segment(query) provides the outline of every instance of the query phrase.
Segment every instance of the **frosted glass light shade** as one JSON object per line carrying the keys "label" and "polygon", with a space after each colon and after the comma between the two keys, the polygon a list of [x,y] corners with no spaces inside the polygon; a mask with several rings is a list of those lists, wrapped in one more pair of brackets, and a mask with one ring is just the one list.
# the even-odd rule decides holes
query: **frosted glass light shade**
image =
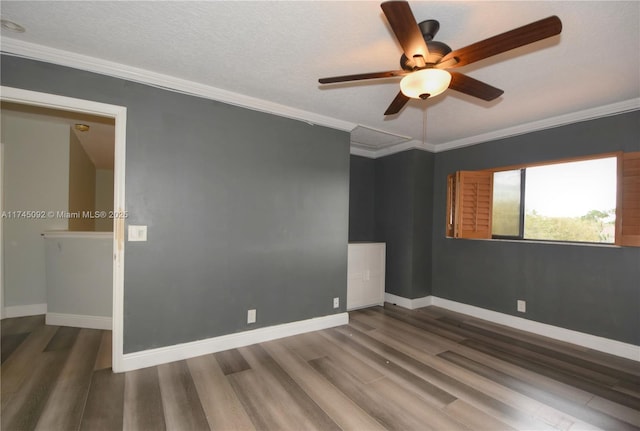
{"label": "frosted glass light shade", "polygon": [[424,69],[409,74],[402,79],[400,83],[401,90],[404,95],[411,98],[424,99],[438,95],[445,91],[449,86],[451,79],[450,73],[444,70],[438,69]]}

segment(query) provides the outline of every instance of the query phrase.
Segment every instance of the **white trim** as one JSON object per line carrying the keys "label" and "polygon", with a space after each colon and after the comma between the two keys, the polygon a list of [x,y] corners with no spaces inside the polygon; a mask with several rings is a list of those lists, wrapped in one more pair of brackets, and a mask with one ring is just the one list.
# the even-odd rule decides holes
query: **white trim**
{"label": "white trim", "polygon": [[351,147],[351,154],[357,155],[374,159],[412,149],[417,149],[437,153],[511,137],[581,122],[615,115],[638,110],[640,109],[640,97],[620,102],[553,117],[487,133],[438,144],[424,143],[417,140],[413,140],[377,150],[368,150]]}
{"label": "white trim", "polygon": [[[115,119],[114,188],[114,210],[121,214],[125,214],[125,166],[126,144],[126,127],[127,107],[113,105],[73,98],[43,93],[8,87],[0,86],[0,100],[61,110],[86,113]],[[114,219],[113,252],[113,325],[112,368],[114,372],[120,372],[123,356],[123,302],[124,280],[124,218]],[[3,38],[3,49],[8,39]]]}
{"label": "white trim", "polygon": [[592,349],[640,362],[640,346],[635,345],[555,326],[466,304],[434,296],[410,299],[394,295],[389,293],[385,293],[385,301],[411,310],[428,306],[435,306],[513,328]]}
{"label": "white trim", "polygon": [[10,318],[30,316],[41,315],[46,314],[47,310],[47,304],[46,303],[42,304],[32,304],[28,305],[8,306],[4,307],[2,318]]}
{"label": "white trim", "polygon": [[41,234],[42,237],[46,239],[63,238],[70,238],[93,239],[113,239],[113,232],[93,232],[71,231],[46,231]]}
{"label": "white trim", "polygon": [[155,72],[101,59],[18,40],[3,36],[2,45],[2,51],[6,53],[97,73],[187,94],[210,99],[258,111],[269,113],[318,125],[325,126],[344,131],[350,131],[357,127],[355,123],[349,122],[253,97]]}
{"label": "white trim", "polygon": [[[4,305],[4,258],[3,243],[4,245],[3,234],[4,224],[3,220],[0,220],[0,321],[4,318],[5,314]],[[3,209],[4,193],[4,186],[3,182],[4,172],[4,143],[0,142],[0,213]]]}
{"label": "white trim", "polygon": [[350,148],[350,153],[356,155],[375,159],[412,149],[417,149],[433,153],[437,152],[437,147],[433,144],[427,143],[417,140],[411,140],[377,150],[370,150],[352,146]]}
{"label": "white trim", "polygon": [[432,305],[432,297],[430,296],[420,298],[410,299],[399,296],[389,293],[385,292],[385,302],[393,304],[412,310]]}
{"label": "white trim", "polygon": [[315,318],[257,329],[201,340],[186,343],[125,354],[123,359],[121,371],[129,371],[185,359],[263,342],[308,332],[315,331],[348,324],[349,320],[348,312]]}
{"label": "white trim", "polygon": [[[113,221],[113,254],[114,258],[113,267],[113,296],[112,313],[113,317],[112,326],[112,370],[117,373],[122,371],[124,336],[123,338],[124,310],[124,279],[125,245],[125,218],[119,217]],[[114,160],[114,210],[119,214],[126,214],[125,188],[127,113],[126,108],[121,108],[115,116],[115,137]]]}
{"label": "white trim", "polygon": [[374,151],[370,151],[359,149],[351,149],[351,153],[374,159],[412,149],[418,149],[436,153],[493,141],[506,138],[549,129],[557,127],[633,111],[640,109],[640,97],[620,102],[553,117],[495,131],[439,144],[423,143],[417,140],[413,140]]}
{"label": "white trim", "polygon": [[377,151],[371,150],[356,147],[352,145],[350,147],[350,154],[353,155],[365,157],[370,158],[376,158]]}
{"label": "white trim", "polygon": [[[5,54],[23,57],[102,74],[169,90],[223,102],[229,104],[345,131],[352,131],[358,124],[299,109],[214,87],[110,61],[22,41],[5,36],[2,41],[2,50]],[[413,140],[375,151],[351,147],[351,154],[372,158],[377,158],[411,149],[420,149],[431,152],[441,152],[565,125],[613,115],[640,109],[640,97],[624,101],[548,118],[478,135],[438,144],[424,143],[418,140]]]}
{"label": "white trim", "polygon": [[371,307],[376,306],[383,306],[385,301],[383,301],[383,302],[367,304],[368,305],[361,305],[347,308],[347,311],[354,311]]}
{"label": "white trim", "polygon": [[76,327],[93,329],[110,330],[112,329],[112,318],[108,317],[70,314],[56,313],[46,313],[45,320],[47,325]]}
{"label": "white trim", "polygon": [[376,152],[375,158],[378,158],[393,154],[404,151],[412,149],[416,149],[426,151],[433,153],[437,152],[437,148],[436,145],[428,143],[429,142],[424,143],[418,140],[412,140],[393,146],[384,148]]}
{"label": "white trim", "polygon": [[479,135],[469,137],[440,144],[436,146],[436,152],[441,152],[459,148],[524,134],[595,119],[615,115],[640,109],[640,98],[635,98],[624,101],[571,113],[548,118],[519,125]]}
{"label": "white trim", "polygon": [[640,362],[640,346],[609,339],[564,328],[538,322],[458,302],[433,296],[432,305],[436,306],[514,328],[585,347]]}

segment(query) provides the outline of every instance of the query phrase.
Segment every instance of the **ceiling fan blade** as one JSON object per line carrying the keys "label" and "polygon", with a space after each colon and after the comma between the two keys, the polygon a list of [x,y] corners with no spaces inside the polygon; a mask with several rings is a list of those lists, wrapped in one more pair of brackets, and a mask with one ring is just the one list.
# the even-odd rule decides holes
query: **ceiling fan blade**
{"label": "ceiling fan blade", "polygon": [[429,53],[425,40],[408,3],[404,1],[388,1],[381,4],[381,7],[391,27],[407,58],[411,60],[415,56],[422,56],[425,61],[428,57]]}
{"label": "ceiling fan blade", "polygon": [[457,72],[450,72],[452,78],[450,83],[449,88],[481,99],[486,101],[490,101],[495,99],[504,93],[504,91],[478,80]]}
{"label": "ceiling fan blade", "polygon": [[407,95],[406,97],[402,92],[399,92],[387,109],[383,115],[392,115],[398,113],[410,99]]}
{"label": "ceiling fan blade", "polygon": [[402,70],[398,70],[396,71],[375,72],[371,73],[357,74],[341,76],[323,78],[319,79],[319,83],[323,84],[344,82],[351,81],[371,79],[382,78],[387,78],[399,76],[403,76],[409,73],[409,72]]}
{"label": "ceiling fan blade", "polygon": [[556,16],[549,17],[509,31],[475,43],[463,48],[451,52],[442,58],[442,62],[446,61],[452,58],[456,58],[459,62],[449,67],[460,67],[534,42],[559,34],[563,28],[560,19]]}

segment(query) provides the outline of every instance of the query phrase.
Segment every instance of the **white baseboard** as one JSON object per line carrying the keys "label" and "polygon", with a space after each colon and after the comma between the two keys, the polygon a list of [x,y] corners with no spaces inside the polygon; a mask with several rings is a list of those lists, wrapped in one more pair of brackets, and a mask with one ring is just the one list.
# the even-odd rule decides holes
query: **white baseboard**
{"label": "white baseboard", "polygon": [[431,296],[413,299],[409,299],[389,293],[385,293],[385,301],[411,310],[428,306],[432,304],[431,300]]}
{"label": "white baseboard", "polygon": [[347,307],[347,311],[353,311],[357,310],[371,307],[376,306],[383,306],[386,301],[385,299],[383,302],[367,304],[368,305],[361,305],[353,307]]}
{"label": "white baseboard", "polygon": [[35,304],[16,306],[10,306],[4,307],[4,310],[2,314],[2,318],[10,318],[40,315],[46,314],[47,310],[47,304],[45,303],[43,304]]}
{"label": "white baseboard", "polygon": [[76,327],[92,329],[111,330],[112,328],[112,318],[110,317],[94,316],[56,313],[47,313],[45,319],[47,325]]}
{"label": "white baseboard", "polygon": [[502,325],[529,332],[592,349],[640,362],[640,346],[601,337],[518,317],[434,296],[430,296],[414,299],[409,299],[386,293],[385,300],[405,308],[414,309],[430,305],[436,306]]}
{"label": "white baseboard", "polygon": [[121,369],[113,371],[121,372],[139,369],[217,352],[245,346],[308,332],[315,331],[348,324],[349,319],[348,312],[262,328],[181,344],[125,354],[123,358]]}

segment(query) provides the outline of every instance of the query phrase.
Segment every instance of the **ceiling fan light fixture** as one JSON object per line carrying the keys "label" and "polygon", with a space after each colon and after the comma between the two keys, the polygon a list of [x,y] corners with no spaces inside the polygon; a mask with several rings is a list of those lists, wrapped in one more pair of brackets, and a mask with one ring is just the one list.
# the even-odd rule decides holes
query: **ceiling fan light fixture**
{"label": "ceiling fan light fixture", "polygon": [[400,83],[401,90],[404,95],[411,98],[420,99],[437,96],[443,92],[448,88],[451,81],[451,74],[445,70],[429,68],[431,69],[424,69],[411,73],[403,78]]}

